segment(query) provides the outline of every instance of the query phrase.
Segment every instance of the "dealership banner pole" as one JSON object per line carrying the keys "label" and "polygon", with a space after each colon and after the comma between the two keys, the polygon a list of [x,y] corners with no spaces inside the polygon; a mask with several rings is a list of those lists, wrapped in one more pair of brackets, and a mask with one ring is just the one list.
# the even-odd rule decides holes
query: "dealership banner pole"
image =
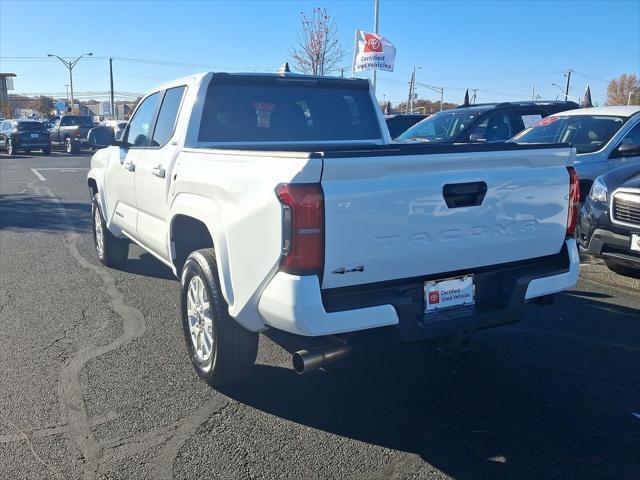
{"label": "dealership banner pole", "polygon": [[[378,35],[378,24],[379,4],[379,0],[374,0],[374,34]],[[376,91],[377,70],[373,69],[372,82],[373,90],[374,95]]]}

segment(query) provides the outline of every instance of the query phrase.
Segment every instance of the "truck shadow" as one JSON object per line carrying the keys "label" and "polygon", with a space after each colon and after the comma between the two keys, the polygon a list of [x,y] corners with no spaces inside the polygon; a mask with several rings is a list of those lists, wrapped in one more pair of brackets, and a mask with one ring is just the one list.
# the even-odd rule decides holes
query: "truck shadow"
{"label": "truck shadow", "polygon": [[85,232],[91,230],[91,213],[90,206],[85,202],[76,202],[62,201],[44,196],[36,196],[25,194],[0,194],[0,230],[35,230],[47,232],[62,232],[66,231]]}
{"label": "truck shadow", "polygon": [[[550,331],[532,329],[546,326],[541,307],[533,306],[521,324],[478,334],[475,351],[447,355],[429,343],[406,345],[373,344],[364,346],[347,359],[312,374],[298,376],[289,369],[265,365],[256,366],[255,373],[243,386],[222,390],[225,394],[240,402],[287,421],[347,438],[419,456],[425,462],[455,478],[639,478],[637,420],[613,401],[616,397],[629,398],[640,393],[637,371],[640,349],[633,347],[633,339],[640,338],[640,310],[569,295],[561,295],[556,309],[559,320],[573,312],[570,322],[588,314],[598,322],[579,330],[564,322]],[[379,474],[379,478],[390,478],[394,472],[400,472],[399,478],[412,475],[422,462],[406,472],[406,457]],[[611,332],[620,331],[621,326],[636,328],[617,341],[630,347],[617,348]],[[598,323],[605,332],[584,333]],[[301,454],[312,454],[301,444]],[[602,343],[599,337],[612,339]]]}

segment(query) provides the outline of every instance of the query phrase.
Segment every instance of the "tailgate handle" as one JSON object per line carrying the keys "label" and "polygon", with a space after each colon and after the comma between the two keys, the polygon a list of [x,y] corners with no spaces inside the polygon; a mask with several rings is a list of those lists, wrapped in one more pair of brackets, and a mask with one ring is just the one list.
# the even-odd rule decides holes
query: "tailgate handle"
{"label": "tailgate handle", "polygon": [[487,190],[487,186],[485,182],[481,181],[479,182],[461,183],[444,185],[443,190],[443,196],[446,202],[448,208],[456,208],[474,206],[478,206],[482,204]]}

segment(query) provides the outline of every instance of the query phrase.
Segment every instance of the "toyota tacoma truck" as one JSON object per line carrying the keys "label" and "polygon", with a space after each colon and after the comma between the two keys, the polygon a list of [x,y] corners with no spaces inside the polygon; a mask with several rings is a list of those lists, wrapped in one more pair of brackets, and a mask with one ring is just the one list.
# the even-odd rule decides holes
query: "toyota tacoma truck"
{"label": "toyota tacoma truck", "polygon": [[178,80],[154,89],[140,101],[120,140],[115,141],[112,129],[98,127],[89,134],[91,144],[108,147],[94,153],[88,175],[96,253],[102,264],[115,267],[127,260],[129,243],[137,243],[172,270],[180,280],[182,328],[191,360],[198,375],[214,386],[239,380],[250,371],[257,355],[258,333],[270,328],[305,337],[322,337],[325,347],[295,352],[292,366],[301,373],[343,356],[366,332],[386,332],[406,342],[440,337],[465,339],[477,330],[519,321],[529,300],[545,303],[550,295],[574,286],[580,269],[575,237],[580,187],[572,165],[576,151],[565,145],[476,144],[462,145],[393,144],[368,80],[277,74],[204,73]]}

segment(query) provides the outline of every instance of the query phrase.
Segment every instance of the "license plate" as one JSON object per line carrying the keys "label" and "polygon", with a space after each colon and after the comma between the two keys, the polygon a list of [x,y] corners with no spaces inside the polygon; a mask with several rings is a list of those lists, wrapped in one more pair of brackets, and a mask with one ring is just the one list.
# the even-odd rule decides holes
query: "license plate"
{"label": "license plate", "polygon": [[639,251],[640,253],[640,234],[632,234],[631,236],[630,249],[634,251]]}
{"label": "license plate", "polygon": [[475,292],[473,276],[465,276],[465,277],[449,279],[440,281],[429,281],[424,283],[425,309],[425,314],[430,314],[442,309],[473,305],[475,304]]}
{"label": "license plate", "polygon": [[31,135],[30,133],[30,138],[38,138],[38,134],[36,133],[32,133]]}

